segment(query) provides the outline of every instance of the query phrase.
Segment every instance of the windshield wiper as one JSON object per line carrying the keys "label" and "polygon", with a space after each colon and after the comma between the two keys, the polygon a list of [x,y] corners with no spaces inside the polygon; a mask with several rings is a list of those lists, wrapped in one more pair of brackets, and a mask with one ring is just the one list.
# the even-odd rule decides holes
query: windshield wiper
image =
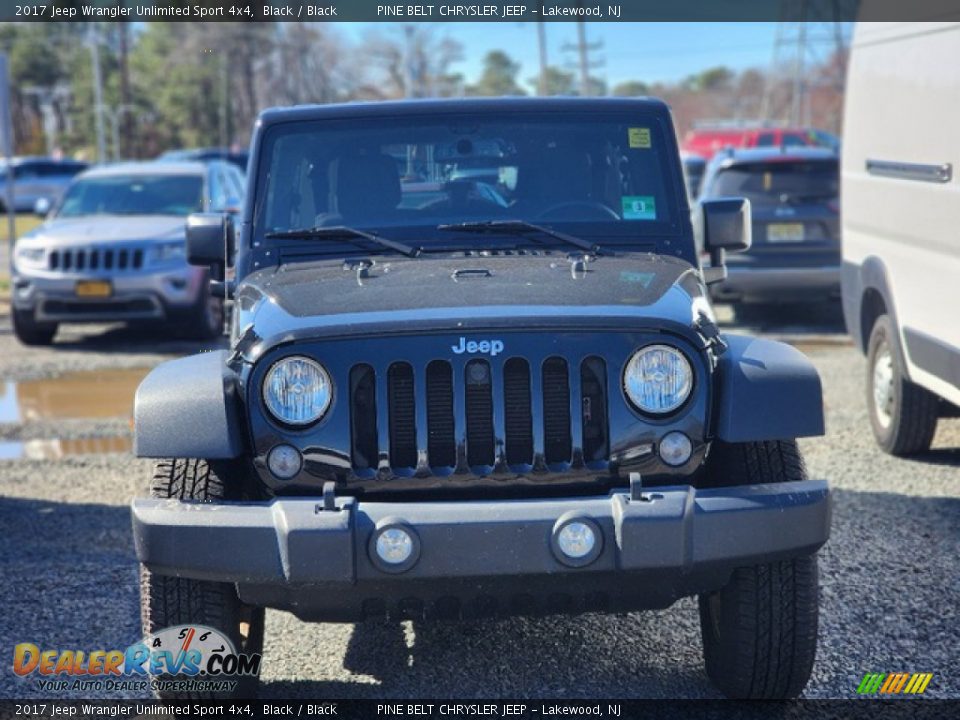
{"label": "windshield wiper", "polygon": [[420,256],[422,249],[409,246],[403,243],[385,238],[381,236],[345,226],[331,226],[327,227],[317,227],[268,232],[264,236],[269,239],[298,238],[325,239],[325,238],[364,239],[386,248],[393,250],[411,258],[415,258]]}
{"label": "windshield wiper", "polygon": [[532,233],[539,233],[568,244],[598,255],[602,254],[600,246],[577,237],[522,220],[504,220],[502,221],[484,221],[443,224],[437,226],[437,230],[480,233],[525,235]]}

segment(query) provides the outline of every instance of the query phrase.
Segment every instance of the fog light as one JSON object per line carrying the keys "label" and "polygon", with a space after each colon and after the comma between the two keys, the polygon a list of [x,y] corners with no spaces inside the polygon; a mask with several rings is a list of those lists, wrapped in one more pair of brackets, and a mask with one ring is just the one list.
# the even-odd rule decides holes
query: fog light
{"label": "fog light", "polygon": [[380,569],[389,572],[403,572],[415,564],[419,555],[419,540],[415,532],[411,529],[402,525],[398,522],[388,522],[377,529],[371,539],[370,548],[371,557]]}
{"label": "fog light", "polygon": [[273,475],[280,479],[285,480],[292,478],[300,472],[302,465],[302,457],[299,451],[291,445],[278,445],[270,450],[267,459],[267,464],[270,471]]}
{"label": "fog light", "polygon": [[674,431],[665,435],[661,440],[659,446],[659,454],[662,460],[667,464],[671,466],[678,466],[682,465],[688,461],[692,453],[692,444],[690,440],[684,433],[678,431]]}
{"label": "fog light", "polygon": [[552,542],[553,547],[558,559],[565,564],[576,567],[582,567],[592,562],[600,553],[602,549],[602,536],[598,526],[592,521],[586,518],[576,516],[561,518],[554,527]]}

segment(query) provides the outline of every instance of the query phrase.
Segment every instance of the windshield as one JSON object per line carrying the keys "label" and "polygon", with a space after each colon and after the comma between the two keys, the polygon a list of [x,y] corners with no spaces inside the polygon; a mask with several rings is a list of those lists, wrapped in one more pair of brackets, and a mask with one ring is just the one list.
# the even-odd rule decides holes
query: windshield
{"label": "windshield", "polygon": [[259,238],[295,229],[342,226],[399,237],[415,234],[417,246],[489,244],[493,238],[444,233],[440,226],[458,223],[517,220],[563,229],[578,236],[620,237],[623,242],[637,242],[637,235],[676,234],[678,211],[671,170],[676,161],[665,141],[656,116],[555,113],[512,115],[507,119],[492,115],[398,116],[362,119],[307,121],[277,125],[265,135],[258,188],[256,231]]}
{"label": "windshield", "polygon": [[836,161],[777,162],[738,165],[719,171],[710,194],[714,196],[736,196],[748,198],[753,205],[770,205],[793,202],[836,200],[839,190],[838,167]]}
{"label": "windshield", "polygon": [[73,184],[66,193],[57,214],[58,217],[75,217],[101,214],[185,216],[193,212],[201,211],[203,206],[203,177],[196,175],[180,175],[160,174],[156,175],[132,174],[84,178]]}

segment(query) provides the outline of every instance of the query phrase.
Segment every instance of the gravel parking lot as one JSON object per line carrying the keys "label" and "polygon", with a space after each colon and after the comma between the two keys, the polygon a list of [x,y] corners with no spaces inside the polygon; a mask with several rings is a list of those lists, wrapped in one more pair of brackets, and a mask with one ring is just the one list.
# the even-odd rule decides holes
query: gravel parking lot
{"label": "gravel parking lot", "polygon": [[[158,342],[154,334],[99,328],[64,332],[53,349],[27,350],[12,337],[7,316],[0,316],[0,419],[0,484],[0,579],[0,648],[7,658],[0,673],[0,697],[50,696],[9,670],[13,645],[28,641],[47,648],[122,649],[139,638],[136,569],[126,504],[144,490],[151,465],[124,452],[96,453],[96,440],[122,450],[129,437],[129,409],[132,398],[116,400],[110,374],[88,400],[90,411],[49,411],[48,405],[69,405],[52,384],[30,383],[83,370],[147,368],[164,359],[199,349],[194,345]],[[915,460],[895,460],[877,451],[869,430],[862,387],[863,359],[838,331],[817,334],[769,323],[761,330],[792,339],[815,361],[824,381],[828,437],[802,441],[811,476],[829,478],[835,491],[833,537],[821,554],[822,604],[820,650],[807,697],[850,698],[865,672],[933,672],[927,696],[960,698],[960,680],[956,673],[960,635],[960,419],[942,420],[932,452]],[[310,625],[278,612],[268,612],[263,696],[279,697],[717,697],[703,671],[695,600],[685,600],[666,611],[635,614],[437,624],[376,622],[363,625]]]}

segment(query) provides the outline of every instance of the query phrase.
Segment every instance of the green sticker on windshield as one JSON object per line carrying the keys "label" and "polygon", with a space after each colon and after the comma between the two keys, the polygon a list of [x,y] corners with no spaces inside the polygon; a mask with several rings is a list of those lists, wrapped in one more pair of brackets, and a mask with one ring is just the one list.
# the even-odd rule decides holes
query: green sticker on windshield
{"label": "green sticker on windshield", "polygon": [[655,198],[652,196],[622,196],[622,216],[624,220],[656,220]]}

